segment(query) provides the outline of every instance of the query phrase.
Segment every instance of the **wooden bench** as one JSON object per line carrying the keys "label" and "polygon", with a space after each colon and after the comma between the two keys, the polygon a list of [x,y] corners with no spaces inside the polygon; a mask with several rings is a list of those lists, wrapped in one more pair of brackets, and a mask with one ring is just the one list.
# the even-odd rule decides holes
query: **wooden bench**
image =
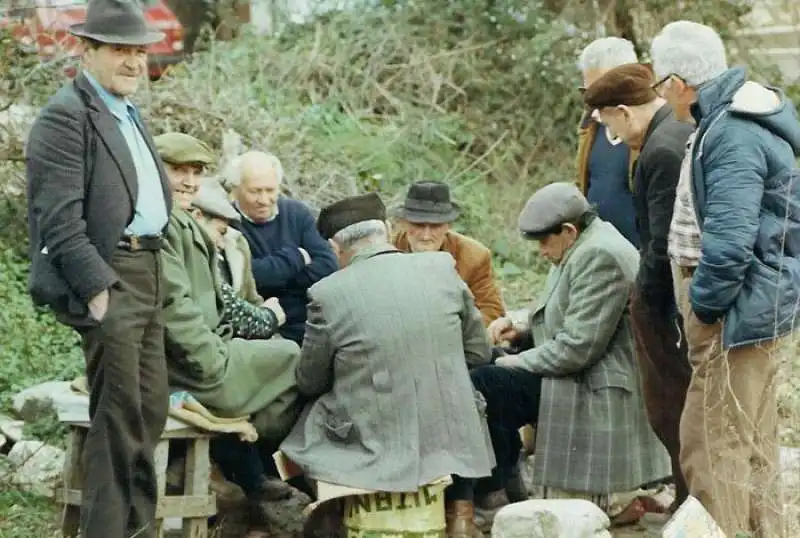
{"label": "wooden bench", "polygon": [[[208,518],[216,513],[216,498],[210,491],[210,474],[209,441],[215,435],[211,432],[203,431],[190,427],[177,428],[169,427],[164,431],[155,451],[155,464],[158,483],[159,497],[156,512],[157,538],[164,538],[164,520],[169,517],[182,519],[183,533],[184,538],[208,538]],[[62,527],[63,538],[77,538],[79,530],[83,474],[81,455],[90,423],[68,423],[70,431],[63,473],[63,487],[56,492],[56,500],[64,505]],[[182,495],[166,495],[166,474],[171,441],[186,440],[187,450],[183,479],[184,491]]]}

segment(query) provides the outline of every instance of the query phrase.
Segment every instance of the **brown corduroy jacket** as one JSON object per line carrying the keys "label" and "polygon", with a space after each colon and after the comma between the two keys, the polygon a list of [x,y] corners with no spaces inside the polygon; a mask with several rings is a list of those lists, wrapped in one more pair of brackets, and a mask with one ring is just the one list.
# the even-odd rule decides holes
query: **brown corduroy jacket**
{"label": "brown corduroy jacket", "polygon": [[[456,261],[456,270],[467,285],[475,298],[475,303],[483,317],[484,324],[488,326],[491,322],[505,314],[505,307],[500,290],[496,282],[492,266],[491,251],[478,241],[451,230],[447,234],[441,250],[450,253]],[[406,231],[401,231],[393,238],[393,243],[398,250],[409,252],[410,248]]]}

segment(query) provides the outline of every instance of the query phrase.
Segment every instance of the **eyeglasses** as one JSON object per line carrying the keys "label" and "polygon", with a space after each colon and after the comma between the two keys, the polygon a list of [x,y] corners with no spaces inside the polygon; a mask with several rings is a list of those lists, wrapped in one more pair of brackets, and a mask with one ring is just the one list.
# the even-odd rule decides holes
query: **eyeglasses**
{"label": "eyeglasses", "polygon": [[684,78],[674,73],[670,73],[668,74],[651,85],[651,87],[657,94],[661,95],[663,85],[668,81],[674,77],[682,82],[687,86],[689,85]]}

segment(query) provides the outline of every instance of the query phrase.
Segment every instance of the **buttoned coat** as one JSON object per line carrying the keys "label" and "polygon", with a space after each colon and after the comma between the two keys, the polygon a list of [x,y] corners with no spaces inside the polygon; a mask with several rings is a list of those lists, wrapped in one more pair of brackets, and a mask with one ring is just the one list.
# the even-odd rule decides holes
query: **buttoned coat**
{"label": "buttoned coat", "polygon": [[639,252],[611,225],[596,217],[569,250],[560,264],[551,268],[544,290],[530,315],[529,326],[535,346],[519,355],[526,369],[544,376],[536,436],[534,482],[539,485],[596,494],[605,494],[632,490],[645,483],[665,478],[671,474],[668,455],[648,424],[635,359],[627,305],[639,264]]}
{"label": "buttoned coat", "polygon": [[240,297],[250,303],[259,306],[265,301],[258,293],[252,270],[252,255],[246,237],[239,231],[229,226],[224,237],[224,255],[230,269],[232,281],[231,285]]}
{"label": "buttoned coat", "polygon": [[163,259],[165,301],[166,351],[170,382],[173,387],[188,391],[199,401],[223,417],[254,415],[253,422],[260,434],[272,437],[276,430],[288,431],[288,422],[296,418],[294,405],[298,396],[295,380],[295,369],[299,355],[299,348],[294,342],[282,339],[246,340],[231,337],[231,328],[221,323],[222,299],[214,244],[188,212],[176,208],[171,215],[167,231]]}
{"label": "buttoned coat", "polygon": [[[89,317],[88,300],[118,282],[118,276],[109,263],[125,229],[133,219],[138,193],[138,182],[133,158],[116,120],[85,76],[80,73],[75,79],[61,88],[40,112],[31,129],[26,150],[27,183],[31,270],[29,278],[29,290],[36,305],[49,305],[63,322],[76,326],[97,324]],[[143,124],[137,124],[157,164],[169,211],[171,197],[166,173],[151,136]]]}
{"label": "buttoned coat", "polygon": [[360,252],[347,267],[311,286],[307,325],[297,377],[300,391],[316,399],[307,409],[280,449],[311,478],[350,487],[400,492],[414,491],[436,478],[453,473],[463,477],[489,476],[494,463],[481,397],[472,388],[467,365],[488,363],[490,349],[480,313],[474,305],[471,293],[455,271],[453,258],[447,253],[402,254],[387,244]]}

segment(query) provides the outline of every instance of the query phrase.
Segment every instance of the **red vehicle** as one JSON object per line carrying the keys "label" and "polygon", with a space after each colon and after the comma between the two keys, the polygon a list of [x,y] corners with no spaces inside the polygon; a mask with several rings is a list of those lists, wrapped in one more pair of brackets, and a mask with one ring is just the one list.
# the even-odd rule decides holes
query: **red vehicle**
{"label": "red vehicle", "polygon": [[[69,26],[85,21],[88,0],[0,0],[0,28],[7,27],[19,42],[34,49],[44,62],[77,55],[79,40],[68,32]],[[173,13],[162,0],[145,1],[145,16],[150,26],[164,32],[166,38],[161,42],[150,47],[149,62],[149,73],[152,78],[158,78],[167,67],[183,60],[183,27]]]}

